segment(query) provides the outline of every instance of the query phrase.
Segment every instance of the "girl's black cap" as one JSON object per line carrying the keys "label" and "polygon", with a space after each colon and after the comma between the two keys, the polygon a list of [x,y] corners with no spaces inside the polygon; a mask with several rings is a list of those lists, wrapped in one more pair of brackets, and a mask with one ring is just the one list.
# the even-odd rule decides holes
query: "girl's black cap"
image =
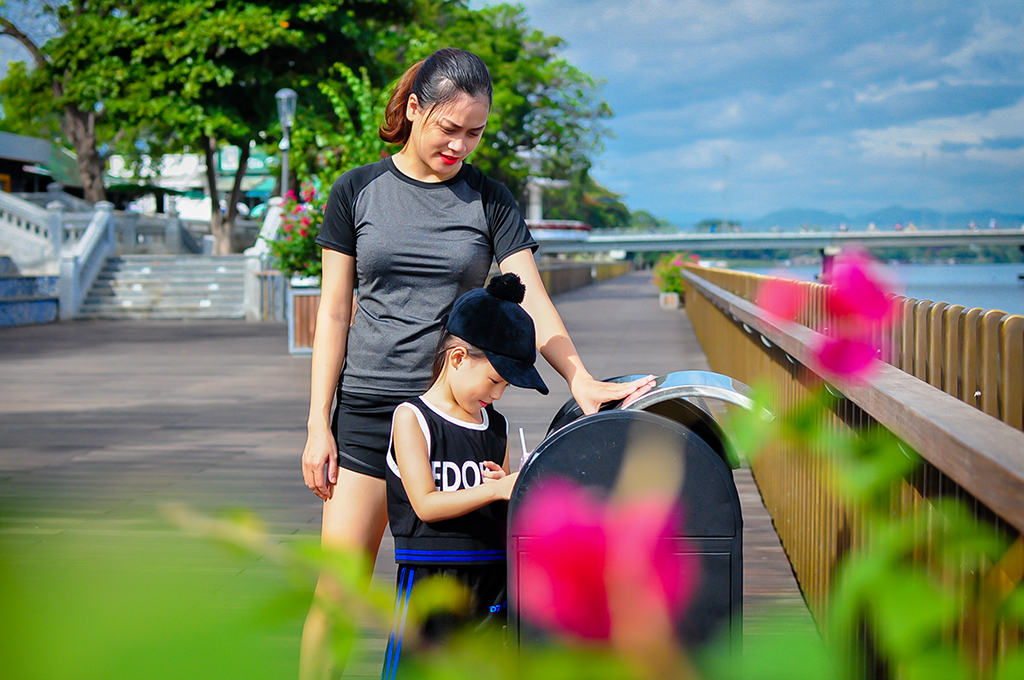
{"label": "girl's black cap", "polygon": [[516,274],[509,273],[493,278],[486,289],[474,289],[460,296],[454,304],[452,310],[442,321],[449,332],[483,351],[498,374],[510,384],[524,388],[535,389],[546,396],[549,390],[535,367],[536,355],[535,327],[532,319],[520,304],[524,298],[526,288]]}

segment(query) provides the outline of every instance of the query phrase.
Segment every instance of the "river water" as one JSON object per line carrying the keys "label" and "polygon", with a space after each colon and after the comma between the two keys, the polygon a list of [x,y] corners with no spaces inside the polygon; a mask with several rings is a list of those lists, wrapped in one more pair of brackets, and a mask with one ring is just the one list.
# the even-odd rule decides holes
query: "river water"
{"label": "river water", "polygon": [[[1024,316],[1024,282],[1018,276],[1024,274],[1024,263],[1006,264],[923,264],[887,265],[888,269],[903,288],[902,294],[910,298],[923,299],[986,309],[997,309],[1010,313]],[[816,266],[776,266],[763,268],[743,268],[743,270],[761,274],[767,274],[800,280],[813,281],[821,268]]]}

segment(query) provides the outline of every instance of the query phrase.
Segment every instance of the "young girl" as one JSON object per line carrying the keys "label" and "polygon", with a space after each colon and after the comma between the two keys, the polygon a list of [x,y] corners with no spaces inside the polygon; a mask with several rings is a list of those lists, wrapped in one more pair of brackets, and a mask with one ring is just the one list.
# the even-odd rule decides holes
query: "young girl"
{"label": "young girl", "polygon": [[435,354],[432,385],[421,397],[400,404],[394,414],[391,444],[387,456],[387,489],[389,518],[399,568],[394,628],[386,652],[382,677],[386,680],[396,678],[410,598],[415,586],[429,576],[453,578],[467,588],[470,596],[467,611],[430,616],[422,625],[422,635],[429,641],[438,641],[457,625],[469,622],[503,622],[507,611],[505,542],[506,504],[519,473],[509,474],[507,422],[492,406],[509,384],[549,392],[535,368],[535,334],[532,320],[520,305],[525,288],[514,273],[492,279],[486,290],[477,289],[458,298],[448,319]]}
{"label": "young girl", "polygon": [[[504,272],[516,272],[528,290],[522,305],[536,323],[536,347],[565,380],[585,413],[595,412],[602,402],[624,398],[647,382],[619,384],[596,381],[585,368],[557,312],[546,294],[532,253],[537,247],[509,191],[464,162],[480,141],[490,113],[492,89],[489,73],[479,56],[447,47],[411,67],[398,83],[386,109],[381,138],[403,146],[396,155],[347,172],[333,185],[317,241],[323,248],[322,290],[313,349],[308,434],[301,459],[305,484],[323,500],[322,542],[325,548],[360,550],[373,561],[387,522],[385,460],[395,405],[423,393],[430,383],[430,364],[444,315],[460,295],[483,285],[492,261]],[[300,677],[304,680],[334,678],[341,674],[331,650],[333,622],[320,602],[335,595],[335,583],[325,575],[320,581],[303,633]],[[359,303],[353,320],[353,291],[358,278]]]}

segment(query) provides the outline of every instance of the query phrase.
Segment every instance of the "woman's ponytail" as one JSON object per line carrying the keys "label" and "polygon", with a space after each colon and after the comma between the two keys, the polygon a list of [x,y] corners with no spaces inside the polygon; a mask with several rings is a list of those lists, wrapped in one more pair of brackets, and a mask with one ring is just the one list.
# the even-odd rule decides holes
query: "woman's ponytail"
{"label": "woman's ponytail", "polygon": [[411,132],[412,124],[405,114],[409,97],[413,92],[414,83],[418,72],[425,60],[421,60],[412,65],[403,75],[398,82],[385,108],[384,121],[379,128],[379,136],[383,141],[394,144],[405,144]]}

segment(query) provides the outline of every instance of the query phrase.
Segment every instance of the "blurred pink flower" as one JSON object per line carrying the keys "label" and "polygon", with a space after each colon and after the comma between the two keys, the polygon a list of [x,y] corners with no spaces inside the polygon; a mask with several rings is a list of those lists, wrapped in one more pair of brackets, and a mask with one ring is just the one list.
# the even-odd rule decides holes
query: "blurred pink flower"
{"label": "blurred pink flower", "polygon": [[894,286],[885,275],[881,267],[865,253],[858,251],[845,251],[834,258],[826,283],[829,284],[826,303],[830,312],[838,318],[854,319],[860,321],[879,321],[884,322],[890,320],[894,306],[890,295],[894,290]]}
{"label": "blurred pink flower", "polygon": [[[519,582],[531,584],[520,594],[523,611],[535,622],[552,630],[589,640],[606,641],[611,637],[615,616],[633,623],[658,618],[657,611],[675,617],[686,606],[696,586],[696,557],[678,554],[670,540],[679,524],[680,514],[655,501],[618,505],[601,502],[579,487],[566,482],[547,485],[531,494],[515,521],[524,527],[530,527],[531,549],[521,556]],[[610,605],[609,593],[620,595]]]}
{"label": "blurred pink flower", "polygon": [[814,348],[814,357],[819,368],[828,373],[854,380],[865,378],[869,369],[873,366],[878,348],[870,340],[861,338],[830,337],[822,336],[822,340],[818,346]]}
{"label": "blurred pink flower", "polygon": [[779,318],[791,321],[796,321],[800,310],[804,305],[806,296],[803,287],[798,282],[781,278],[766,278],[759,287],[755,303],[767,312]]}

